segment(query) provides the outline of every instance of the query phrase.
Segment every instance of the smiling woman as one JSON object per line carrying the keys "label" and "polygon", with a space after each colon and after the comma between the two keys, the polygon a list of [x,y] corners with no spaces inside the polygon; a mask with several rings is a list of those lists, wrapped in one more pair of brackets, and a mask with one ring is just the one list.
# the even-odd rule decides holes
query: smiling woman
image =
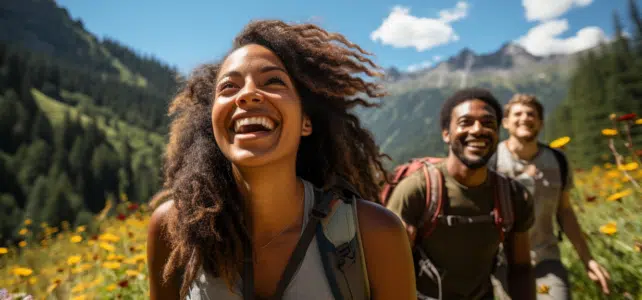
{"label": "smiling woman", "polygon": [[[329,33],[314,25],[289,25],[280,21],[258,21],[248,24],[235,40],[232,49],[221,62],[197,69],[170,106],[169,113],[173,116],[165,166],[165,188],[170,199],[156,209],[150,222],[148,241],[151,299],[243,299],[266,298],[291,299],[416,299],[414,275],[410,247],[403,226],[394,214],[371,202],[379,192],[378,178],[385,178],[379,150],[371,135],[349,110],[357,105],[374,106],[356,95],[382,96],[378,86],[359,77],[360,72],[371,78],[378,76],[377,67],[360,47],[349,42],[340,34]],[[335,276],[336,269],[347,275]],[[349,254],[337,259],[338,252]]]}

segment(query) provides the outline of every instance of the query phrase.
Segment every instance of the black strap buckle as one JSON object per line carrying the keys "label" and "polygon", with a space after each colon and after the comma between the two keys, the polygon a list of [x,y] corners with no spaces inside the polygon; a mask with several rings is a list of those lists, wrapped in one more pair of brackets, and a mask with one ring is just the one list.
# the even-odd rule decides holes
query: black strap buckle
{"label": "black strap buckle", "polygon": [[445,216],[446,220],[446,224],[449,226],[453,226],[460,223],[460,219],[459,216],[450,215],[446,215],[448,216]]}

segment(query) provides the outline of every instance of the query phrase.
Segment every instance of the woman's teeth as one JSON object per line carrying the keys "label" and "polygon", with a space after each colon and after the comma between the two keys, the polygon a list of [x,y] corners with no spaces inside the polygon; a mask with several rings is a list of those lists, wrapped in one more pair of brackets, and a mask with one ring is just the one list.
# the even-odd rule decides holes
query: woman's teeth
{"label": "woman's teeth", "polygon": [[234,131],[237,133],[242,126],[255,125],[259,125],[270,131],[274,129],[275,125],[273,121],[270,119],[266,117],[247,117],[249,118],[244,118],[236,120],[234,124]]}

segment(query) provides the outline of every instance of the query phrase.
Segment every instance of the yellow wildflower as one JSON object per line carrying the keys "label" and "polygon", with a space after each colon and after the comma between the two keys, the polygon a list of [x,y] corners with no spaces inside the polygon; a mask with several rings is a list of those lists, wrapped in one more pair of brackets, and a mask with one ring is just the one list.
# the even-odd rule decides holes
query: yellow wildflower
{"label": "yellow wildflower", "polygon": [[138,271],[132,270],[126,270],[126,275],[131,277],[135,277],[139,275],[140,273]]}
{"label": "yellow wildflower", "polygon": [[611,170],[607,172],[606,175],[609,178],[618,178],[622,175],[621,174],[619,171],[615,170]]}
{"label": "yellow wildflower", "polygon": [[78,243],[82,241],[82,236],[78,235],[77,235],[70,237],[70,241],[73,243]]}
{"label": "yellow wildflower", "polygon": [[58,283],[54,283],[48,286],[47,290],[46,290],[48,294],[52,293],[59,285],[59,281]]}
{"label": "yellow wildflower", "polygon": [[570,137],[566,136],[565,136],[552,141],[549,145],[550,147],[555,148],[560,148],[564,146],[570,142]]}
{"label": "yellow wildflower", "polygon": [[29,225],[32,224],[32,220],[28,219],[25,219],[24,222],[25,225]]}
{"label": "yellow wildflower", "polygon": [[74,255],[76,256],[72,256],[68,257],[67,262],[67,264],[71,266],[72,265],[79,263],[81,260],[81,256],[79,255]]}
{"label": "yellow wildflower", "polygon": [[548,294],[550,290],[550,288],[549,286],[545,284],[542,284],[537,287],[537,292],[540,294]]}
{"label": "yellow wildflower", "polygon": [[79,295],[72,298],[72,300],[84,300],[88,299],[86,295],[84,294],[80,295]]}
{"label": "yellow wildflower", "polygon": [[601,232],[608,235],[612,235],[616,233],[617,231],[617,224],[614,222],[610,222],[606,224],[601,226],[600,228],[600,232]]}
{"label": "yellow wildflower", "polygon": [[23,277],[30,276],[33,272],[34,271],[28,268],[18,267],[13,269],[13,274],[19,276],[25,276]]}
{"label": "yellow wildflower", "polygon": [[8,253],[8,249],[4,247],[0,247],[0,254],[4,254]]}
{"label": "yellow wildflower", "polygon": [[104,262],[102,266],[108,269],[117,269],[121,266],[119,262]]}
{"label": "yellow wildflower", "polygon": [[84,226],[79,226],[76,228],[76,232],[80,233],[85,231],[86,229],[86,227]]}
{"label": "yellow wildflower", "polygon": [[100,241],[113,242],[117,242],[121,239],[119,237],[113,234],[109,233],[107,233],[100,235],[99,238]]}
{"label": "yellow wildflower", "polygon": [[106,243],[105,244],[104,242],[99,244],[101,248],[111,252],[115,251],[115,247],[113,245]]}
{"label": "yellow wildflower", "polygon": [[632,190],[630,189],[626,189],[626,190],[613,194],[607,198],[607,201],[615,201],[623,198],[632,194]]}
{"label": "yellow wildflower", "polygon": [[638,163],[634,162],[630,162],[632,163],[628,163],[620,166],[617,168],[622,171],[632,171],[638,168],[639,167]]}
{"label": "yellow wildflower", "polygon": [[613,129],[603,129],[602,132],[603,135],[606,136],[616,136],[617,134],[617,130]]}
{"label": "yellow wildflower", "polygon": [[19,233],[19,234],[24,236],[25,235],[29,232],[28,231],[26,228],[24,228],[20,230]]}
{"label": "yellow wildflower", "polygon": [[36,284],[37,282],[37,278],[35,277],[30,277],[28,281],[29,284],[32,285]]}
{"label": "yellow wildflower", "polygon": [[19,247],[25,247],[27,246],[27,242],[26,241],[22,241],[20,242],[19,243]]}
{"label": "yellow wildflower", "polygon": [[79,283],[71,289],[71,292],[74,293],[78,293],[84,291],[86,289],[85,285],[81,282]]}
{"label": "yellow wildflower", "polygon": [[636,120],[635,123],[637,125],[642,125],[642,118],[640,118]]}
{"label": "yellow wildflower", "polygon": [[110,292],[116,289],[118,287],[114,284],[110,284],[110,285],[106,287],[106,290]]}

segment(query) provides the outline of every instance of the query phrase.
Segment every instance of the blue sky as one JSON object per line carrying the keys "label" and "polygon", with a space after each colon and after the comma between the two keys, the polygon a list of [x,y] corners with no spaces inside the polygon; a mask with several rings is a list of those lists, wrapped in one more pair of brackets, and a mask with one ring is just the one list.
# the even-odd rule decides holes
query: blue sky
{"label": "blue sky", "polygon": [[629,23],[626,0],[377,0],[268,1],[230,1],[196,0],[171,1],[163,0],[107,0],[99,1],[77,0],[56,0],[60,5],[68,9],[74,19],[82,19],[86,29],[100,38],[109,37],[116,39],[140,53],[152,55],[186,73],[199,64],[219,59],[230,47],[233,38],[247,22],[253,19],[274,18],[295,22],[313,21],[327,30],[341,33],[375,55],[375,62],[384,67],[394,66],[402,70],[410,70],[429,65],[456,54],[466,46],[478,53],[495,52],[504,42],[516,41],[534,54],[569,53],[591,46],[603,39],[610,39],[613,33],[612,12],[617,9],[627,27]]}

